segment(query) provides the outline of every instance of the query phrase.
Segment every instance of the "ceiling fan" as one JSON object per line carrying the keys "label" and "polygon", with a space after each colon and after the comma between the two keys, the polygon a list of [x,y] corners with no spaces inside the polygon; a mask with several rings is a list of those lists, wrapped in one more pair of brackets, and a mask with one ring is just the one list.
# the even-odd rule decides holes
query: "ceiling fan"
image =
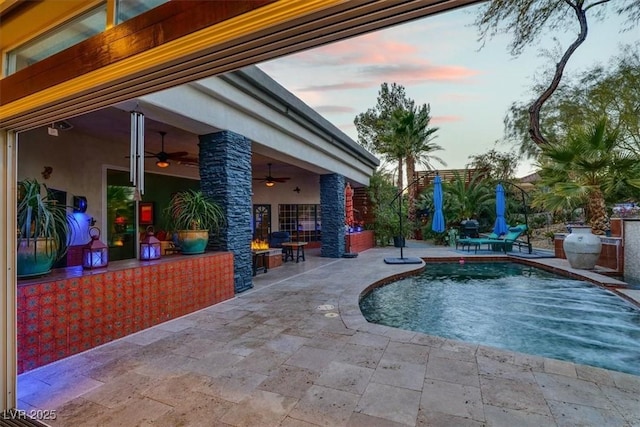
{"label": "ceiling fan", "polygon": [[255,180],[262,181],[260,182],[265,182],[266,186],[270,187],[274,186],[276,182],[281,183],[283,183],[290,179],[289,177],[273,177],[271,174],[271,168],[272,164],[268,163],[269,170],[268,175],[263,178],[252,178]]}
{"label": "ceiling fan", "polygon": [[183,162],[192,163],[193,161],[197,161],[197,159],[185,158],[189,153],[185,151],[181,151],[168,153],[164,151],[164,139],[166,132],[162,131],[158,131],[161,136],[161,151],[157,153],[147,152],[146,158],[157,157],[156,165],[161,168],[165,168],[170,165],[169,160],[174,160],[179,163]]}

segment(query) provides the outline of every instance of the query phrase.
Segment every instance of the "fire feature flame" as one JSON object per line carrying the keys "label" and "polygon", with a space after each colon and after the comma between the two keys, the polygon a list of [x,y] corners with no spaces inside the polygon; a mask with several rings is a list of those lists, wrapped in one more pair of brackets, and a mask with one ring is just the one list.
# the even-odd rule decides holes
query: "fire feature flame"
{"label": "fire feature flame", "polygon": [[256,239],[258,240],[253,240],[251,243],[251,250],[264,250],[269,249],[269,245],[267,241],[266,240],[262,240]]}

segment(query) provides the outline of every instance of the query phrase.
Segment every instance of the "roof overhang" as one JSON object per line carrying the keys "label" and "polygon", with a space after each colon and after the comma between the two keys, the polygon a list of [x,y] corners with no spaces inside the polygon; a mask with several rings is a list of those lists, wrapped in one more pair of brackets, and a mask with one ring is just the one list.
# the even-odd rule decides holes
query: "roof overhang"
{"label": "roof overhang", "polygon": [[[349,0],[280,0],[273,2],[259,2],[259,7],[223,21],[211,17],[211,25],[165,42],[156,33],[173,25],[178,26],[186,13],[211,15],[212,4],[227,2],[189,1],[189,8],[180,7],[180,2],[168,2],[133,19],[105,31],[98,42],[93,38],[65,50],[0,81],[0,127],[12,130],[25,130],[98,109],[160,90],[230,71],[278,57],[474,3],[481,0],[409,0],[399,1]],[[149,25],[158,25],[157,31],[146,35],[152,47],[133,54],[126,50],[140,48],[142,32],[132,30],[154,19]],[[65,59],[82,60],[83,67],[80,74],[75,67],[64,68]],[[169,12],[178,7],[183,14],[177,18]],[[48,72],[47,66],[56,72]]]}

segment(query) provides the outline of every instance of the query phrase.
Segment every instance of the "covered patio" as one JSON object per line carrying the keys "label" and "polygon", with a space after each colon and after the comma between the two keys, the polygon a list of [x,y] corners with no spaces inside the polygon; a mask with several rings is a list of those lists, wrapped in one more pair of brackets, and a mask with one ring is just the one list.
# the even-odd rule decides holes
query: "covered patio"
{"label": "covered patio", "polygon": [[[382,261],[385,256],[395,256],[397,248],[370,249],[349,260],[320,257],[318,249],[308,251],[306,263],[291,263],[254,279],[255,288],[230,300],[22,375],[18,379],[18,408],[55,410],[57,419],[47,422],[54,426],[133,425],[252,425],[275,426],[310,425],[354,426],[369,425],[401,426],[562,425],[638,425],[637,395],[640,391],[640,377],[542,357],[511,352],[368,323],[357,308],[361,291],[384,279],[422,269],[423,265],[388,265]],[[421,258],[456,260],[461,255],[453,249],[410,242],[405,254]],[[540,259],[551,268],[570,270],[565,259]],[[588,272],[593,279],[614,285],[616,280]],[[504,259],[509,256],[492,254],[477,256]]]}

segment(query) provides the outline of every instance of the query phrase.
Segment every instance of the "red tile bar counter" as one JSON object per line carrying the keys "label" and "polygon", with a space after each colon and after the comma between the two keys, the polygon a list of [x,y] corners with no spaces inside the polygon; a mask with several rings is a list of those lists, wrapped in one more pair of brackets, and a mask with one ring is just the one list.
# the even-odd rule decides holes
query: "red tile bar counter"
{"label": "red tile bar counter", "polygon": [[78,267],[58,269],[43,277],[18,281],[17,315],[18,327],[18,372],[21,373],[83,351],[234,297],[233,256],[232,252],[213,252],[199,255],[173,255],[153,261],[144,262],[136,260],[118,261],[109,264],[106,268],[88,271]]}
{"label": "red tile bar counter", "polygon": [[346,252],[361,252],[374,247],[375,245],[374,232],[371,230],[366,230],[359,232],[354,232],[345,235],[345,248]]}

